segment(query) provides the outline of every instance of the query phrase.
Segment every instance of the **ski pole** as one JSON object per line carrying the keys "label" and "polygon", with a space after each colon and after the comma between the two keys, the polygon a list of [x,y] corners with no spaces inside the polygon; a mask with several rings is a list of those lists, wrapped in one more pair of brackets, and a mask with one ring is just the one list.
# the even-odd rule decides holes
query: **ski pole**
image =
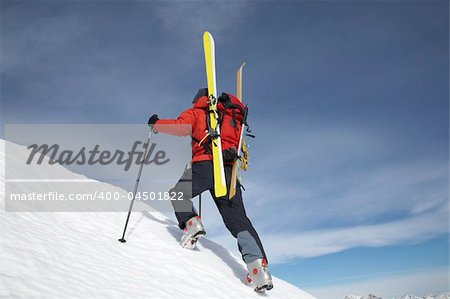
{"label": "ski pole", "polygon": [[141,175],[143,170],[144,163],[148,152],[150,141],[153,132],[153,128],[151,128],[151,129],[148,136],[147,141],[144,145],[145,149],[143,157],[141,161],[137,177],[136,179],[134,188],[132,201],[131,201],[129,209],[124,228],[122,238],[118,239],[121,243],[125,243],[126,242],[125,238],[124,238],[132,209],[135,199],[139,184]]}

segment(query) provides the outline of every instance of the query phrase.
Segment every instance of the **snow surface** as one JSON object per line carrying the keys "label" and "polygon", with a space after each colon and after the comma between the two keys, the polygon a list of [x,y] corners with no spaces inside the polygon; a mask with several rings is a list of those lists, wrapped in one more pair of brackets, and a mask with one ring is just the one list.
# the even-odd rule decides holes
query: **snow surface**
{"label": "snow surface", "polygon": [[[205,238],[201,240],[197,250],[182,249],[178,243],[181,233],[175,222],[158,213],[141,212],[132,214],[127,232],[127,243],[123,244],[117,241],[121,234],[127,213],[88,212],[86,213],[4,212],[5,198],[4,186],[5,178],[5,141],[0,140],[0,205],[4,208],[0,209],[0,298],[7,298],[207,298],[257,298],[261,297],[280,298],[315,298],[302,290],[274,276],[274,289],[262,295],[255,293],[252,288],[244,284],[246,272],[243,262],[229,253],[225,248]],[[8,171],[12,171],[25,175],[23,161],[28,154],[26,148],[11,144],[14,148],[13,167],[8,163]],[[53,165],[52,172],[57,171],[58,177],[70,179],[86,177],[73,173],[62,167]],[[35,169],[32,178],[47,179],[46,165]],[[103,183],[102,188],[117,191],[118,187]],[[87,184],[79,191],[90,191],[92,184]]]}

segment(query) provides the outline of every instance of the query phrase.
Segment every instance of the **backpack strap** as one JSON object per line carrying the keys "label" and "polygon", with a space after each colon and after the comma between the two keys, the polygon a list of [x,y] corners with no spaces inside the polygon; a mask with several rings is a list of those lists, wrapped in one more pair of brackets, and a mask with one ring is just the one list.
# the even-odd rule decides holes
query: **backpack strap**
{"label": "backpack strap", "polygon": [[[210,121],[211,113],[215,113],[213,111],[209,111],[209,107],[205,108],[207,129],[205,132],[205,136],[200,140],[195,139],[197,138],[192,137],[192,140],[197,143],[197,146],[202,146],[204,150],[204,153],[211,154],[212,154],[212,150],[211,145],[209,142],[203,142],[207,139],[210,139],[212,143],[219,135],[217,131],[212,129],[210,125]],[[220,120],[220,116],[219,114],[219,118]]]}
{"label": "backpack strap", "polygon": [[203,147],[204,151],[204,153],[208,154],[212,154],[212,150],[210,145],[209,142],[203,142],[210,137],[206,130],[205,134],[206,133],[204,137],[200,140],[197,139],[192,136],[191,135],[192,142],[193,140],[194,144],[195,142],[197,147]]}
{"label": "backpack strap", "polygon": [[[218,111],[216,112],[209,110],[209,106],[206,111],[207,131],[208,129],[207,133],[210,137],[212,142],[218,137],[219,137],[219,133],[211,127],[210,123],[211,117],[211,113],[218,113]],[[215,100],[214,96],[209,99],[209,101]],[[220,118],[220,113],[218,116],[219,120]],[[219,124],[220,126],[220,123]]]}

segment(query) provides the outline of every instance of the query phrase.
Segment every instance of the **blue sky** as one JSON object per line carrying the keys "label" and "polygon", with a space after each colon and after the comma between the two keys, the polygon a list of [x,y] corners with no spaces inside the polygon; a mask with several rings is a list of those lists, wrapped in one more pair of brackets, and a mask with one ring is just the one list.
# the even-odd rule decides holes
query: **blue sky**
{"label": "blue sky", "polygon": [[[244,72],[244,101],[250,105],[250,123],[257,138],[251,141],[251,168],[243,177],[247,210],[264,242],[275,274],[323,298],[340,298],[347,293],[397,295],[410,291],[421,293],[448,289],[448,126],[449,72],[448,43],[448,1],[305,1],[265,2],[227,1],[204,2],[114,1],[1,1],[1,123],[145,123],[149,115],[157,113],[162,117],[174,117],[188,106],[197,89],[205,85],[201,34],[206,29],[212,32],[216,41],[218,90],[235,92],[235,70],[244,61],[248,62]],[[235,250],[234,241],[223,227],[212,203],[205,201],[205,221],[210,237]]]}

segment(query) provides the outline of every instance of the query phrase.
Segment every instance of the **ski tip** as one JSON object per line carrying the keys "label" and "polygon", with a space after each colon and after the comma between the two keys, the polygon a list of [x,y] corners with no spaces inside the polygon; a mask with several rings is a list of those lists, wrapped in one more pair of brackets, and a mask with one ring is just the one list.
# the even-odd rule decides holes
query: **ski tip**
{"label": "ski tip", "polygon": [[246,62],[243,62],[240,67],[241,70],[246,64]]}
{"label": "ski tip", "polygon": [[210,32],[206,31],[205,31],[203,35],[203,42],[205,46],[208,45],[211,47],[213,52],[214,52],[214,39]]}
{"label": "ski tip", "polygon": [[204,39],[206,37],[213,38],[211,33],[208,31],[204,31],[203,35]]}

